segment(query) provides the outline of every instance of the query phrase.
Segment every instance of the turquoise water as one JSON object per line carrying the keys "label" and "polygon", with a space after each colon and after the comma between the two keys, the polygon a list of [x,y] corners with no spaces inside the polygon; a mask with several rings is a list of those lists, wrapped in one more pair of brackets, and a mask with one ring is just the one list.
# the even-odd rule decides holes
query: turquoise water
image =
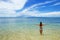
{"label": "turquoise water", "polygon": [[[50,40],[51,39],[52,40],[59,40],[60,36],[60,18],[58,17],[52,18],[54,17],[46,17],[48,18],[44,17],[42,18],[41,16],[40,18],[38,17],[31,18],[33,17],[29,18],[0,18],[0,40],[12,40],[10,39],[14,40],[24,40],[22,39],[26,40],[24,39],[29,40],[41,40],[39,39],[43,40],[47,40],[45,39]],[[41,21],[42,21],[44,26],[43,27],[43,32],[44,36],[41,38],[39,35],[39,26],[38,26],[40,22]],[[28,37],[28,35],[29,35],[29,36]],[[16,38],[17,38],[18,39],[16,39]],[[55,39],[55,38],[56,38],[57,39]]]}
{"label": "turquoise water", "polygon": [[47,27],[42,27],[45,29],[43,30],[49,29],[54,30],[58,30],[59,32],[60,28],[60,18],[0,18],[0,31],[8,31],[13,30],[11,31],[24,30],[24,29],[29,30],[27,29],[34,30],[32,29],[37,30],[39,30],[39,26],[38,25],[40,21],[42,21],[44,25],[45,26]]}
{"label": "turquoise water", "polygon": [[36,27],[39,23],[41,20],[45,26],[51,26],[49,27],[45,27],[45,28],[58,29],[60,28],[60,18],[58,17],[52,18],[54,17],[46,17],[48,18],[45,17],[41,18],[43,17],[37,18],[39,17],[35,18],[36,17],[32,18],[0,18],[0,30],[9,30],[10,27],[12,31],[14,28],[14,30],[22,28],[34,28],[31,26],[35,26],[36,28],[34,29],[38,29],[38,27]]}

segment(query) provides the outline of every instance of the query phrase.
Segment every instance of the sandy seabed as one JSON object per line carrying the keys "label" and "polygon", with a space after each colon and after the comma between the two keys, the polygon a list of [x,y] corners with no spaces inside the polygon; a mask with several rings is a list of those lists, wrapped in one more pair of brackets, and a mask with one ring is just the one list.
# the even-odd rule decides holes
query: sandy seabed
{"label": "sandy seabed", "polygon": [[[40,35],[40,32],[39,32],[39,27],[36,26],[34,25],[32,25],[30,28],[26,28],[26,27],[24,28],[24,27],[21,27],[17,29],[15,28],[15,26],[13,27],[13,26],[9,27],[9,30],[7,30],[6,31],[2,29],[2,30],[0,29],[0,40],[60,40],[60,29],[55,29],[55,28],[53,29],[53,27],[52,26],[45,26],[43,28],[46,27],[45,29],[43,29],[43,35]],[[14,29],[12,30],[12,28],[15,28],[15,30]],[[54,26],[55,27],[55,26]],[[48,28],[47,27],[48,27]],[[52,28],[51,27],[52,27]],[[14,31],[13,31],[14,30]]]}
{"label": "sandy seabed", "polygon": [[[53,30],[54,31],[50,30],[45,30],[43,33],[43,35],[40,35],[39,31],[35,30],[36,31],[32,30],[28,31],[30,30],[23,30],[21,31],[14,31],[16,32],[12,31],[8,31],[2,34],[0,34],[0,40],[60,40],[60,34],[59,36],[60,32]],[[1,32],[1,31],[0,30],[0,32]]]}

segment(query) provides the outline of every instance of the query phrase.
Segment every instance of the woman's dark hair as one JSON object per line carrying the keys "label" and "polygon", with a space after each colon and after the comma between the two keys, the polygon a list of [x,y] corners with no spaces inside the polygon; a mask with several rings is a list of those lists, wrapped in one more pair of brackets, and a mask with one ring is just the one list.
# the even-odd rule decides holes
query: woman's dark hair
{"label": "woman's dark hair", "polygon": [[42,22],[39,23],[42,24]]}

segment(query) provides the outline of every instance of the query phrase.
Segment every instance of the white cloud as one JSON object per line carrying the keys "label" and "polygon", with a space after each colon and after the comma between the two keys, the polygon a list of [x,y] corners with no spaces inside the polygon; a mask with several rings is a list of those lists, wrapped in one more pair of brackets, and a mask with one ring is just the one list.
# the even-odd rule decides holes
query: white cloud
{"label": "white cloud", "polygon": [[22,9],[25,4],[27,0],[8,0],[9,2],[0,1],[0,8],[3,8],[15,10]]}
{"label": "white cloud", "polygon": [[16,12],[12,10],[6,9],[1,9],[0,12],[0,17],[15,17],[19,14],[16,14]]}
{"label": "white cloud", "polygon": [[0,2],[0,17],[14,17],[18,16],[18,15],[15,10],[17,10],[22,9],[25,4],[27,1],[28,0],[5,0],[9,2],[6,2],[2,0]]}
{"label": "white cloud", "polygon": [[41,7],[47,7],[45,6],[41,6],[42,5],[54,2],[55,1],[57,0],[53,0],[51,1],[46,1],[42,3],[35,4],[22,11],[23,13],[26,12],[32,8],[39,6],[38,5]]}
{"label": "white cloud", "polygon": [[[27,16],[42,17],[46,17],[57,16],[57,17],[60,16],[60,12],[53,12],[45,13],[41,13],[38,11],[33,10],[35,11],[29,11],[30,9],[39,5],[42,5],[50,3],[54,2],[56,0],[51,1],[47,1],[43,3],[41,3],[35,4],[27,8],[21,12],[17,13],[16,13],[15,9],[16,10],[22,9],[25,4],[27,1],[28,0],[8,0],[8,2],[5,2],[1,0],[0,3],[0,17],[15,17],[24,15]],[[44,6],[44,7],[45,7],[46,6]],[[43,6],[42,6],[42,7],[43,7]]]}
{"label": "white cloud", "polygon": [[24,14],[27,18],[27,16],[39,17],[60,17],[60,12],[52,12],[44,13],[40,13],[40,11],[35,11],[37,10],[28,11],[31,9],[39,5],[40,5],[40,7],[47,7],[45,6],[41,6],[42,5],[50,3],[57,1],[55,0],[51,1],[47,1],[43,3],[41,3],[35,4],[29,7],[21,12],[23,16]]}
{"label": "white cloud", "polygon": [[60,2],[56,3],[51,6],[55,6],[60,5]]}
{"label": "white cloud", "polygon": [[45,13],[41,13],[38,11],[29,11],[27,12],[23,15],[28,16],[39,17],[60,17],[60,12],[51,12]]}
{"label": "white cloud", "polygon": [[42,14],[43,16],[50,17],[60,17],[60,12],[50,12]]}

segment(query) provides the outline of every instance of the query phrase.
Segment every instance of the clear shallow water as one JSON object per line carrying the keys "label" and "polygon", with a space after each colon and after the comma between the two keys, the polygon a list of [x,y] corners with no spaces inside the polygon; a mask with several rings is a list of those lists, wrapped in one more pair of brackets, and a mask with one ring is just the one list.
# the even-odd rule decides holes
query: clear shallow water
{"label": "clear shallow water", "polygon": [[[28,38],[30,38],[30,35],[31,35],[31,38],[33,36],[33,37],[36,37],[36,39],[33,38],[33,40],[40,40],[41,38],[39,38],[39,26],[38,25],[41,20],[43,22],[44,26],[43,26],[43,29],[44,30],[43,33],[44,35],[46,35],[46,37],[48,36],[49,37],[51,36],[52,38],[49,38],[50,39],[53,40],[53,39],[55,40],[54,38],[57,36],[56,40],[59,40],[59,38],[60,36],[59,35],[60,35],[60,18],[59,17],[58,18],[55,17],[55,18],[50,17],[50,18],[0,18],[0,39],[3,40],[4,39],[4,40],[8,40],[8,39],[6,39],[7,38],[8,38],[7,35],[10,35],[10,38],[12,35],[16,35],[17,38],[19,35],[21,36],[21,35],[23,36],[26,35],[26,34],[29,35],[29,37]],[[13,37],[12,38],[13,40],[17,40],[18,39],[19,40],[18,38],[17,39],[13,39]],[[45,36],[43,36],[44,38]],[[5,38],[6,35],[6,38]],[[20,39],[23,40],[23,39]],[[2,36],[4,36],[2,37]],[[15,34],[16,33],[16,34]],[[5,34],[5,35],[4,34]],[[18,36],[17,36],[18,35]],[[25,36],[26,37],[26,36]],[[52,36],[53,36],[53,37]],[[55,36],[55,37],[54,36]],[[20,37],[19,37],[20,38]],[[5,38],[5,39],[4,38]],[[38,38],[38,39],[37,38]],[[10,40],[10,39],[9,40]],[[29,40],[30,40],[30,39]],[[31,40],[32,40],[32,39]]]}
{"label": "clear shallow water", "polygon": [[37,17],[32,17],[34,18],[0,18],[0,27],[2,28],[6,28],[6,29],[10,26],[18,26],[15,28],[22,27],[20,26],[25,27],[25,25],[27,29],[30,25],[31,28],[31,25],[36,25],[40,23],[40,21],[42,21],[44,25],[48,25],[53,27],[54,26],[58,26],[55,28],[59,28],[60,24],[60,18],[58,17],[52,18],[54,17],[42,17],[44,18],[40,17],[41,18]]}

